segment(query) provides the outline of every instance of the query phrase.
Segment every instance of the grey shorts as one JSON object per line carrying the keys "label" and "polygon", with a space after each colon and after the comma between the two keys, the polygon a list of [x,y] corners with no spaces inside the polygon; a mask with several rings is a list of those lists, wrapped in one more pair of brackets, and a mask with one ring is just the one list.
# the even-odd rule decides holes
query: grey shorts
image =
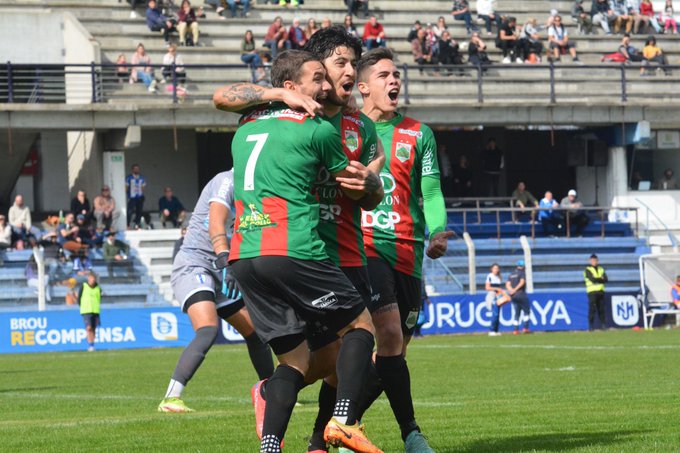
{"label": "grey shorts", "polygon": [[185,305],[188,299],[193,295],[204,290],[214,295],[214,300],[217,310],[240,301],[242,299],[230,299],[223,295],[221,291],[223,278],[222,271],[213,270],[212,264],[213,256],[200,252],[192,252],[180,250],[175,258],[173,265],[171,279],[172,288],[176,298],[179,301],[183,311],[187,311]]}

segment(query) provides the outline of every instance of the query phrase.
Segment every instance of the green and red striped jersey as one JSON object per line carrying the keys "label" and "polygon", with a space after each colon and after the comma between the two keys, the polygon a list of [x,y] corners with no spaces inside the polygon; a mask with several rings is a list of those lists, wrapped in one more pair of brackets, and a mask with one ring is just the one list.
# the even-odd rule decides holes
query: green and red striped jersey
{"label": "green and red striped jersey", "polygon": [[[320,206],[320,222],[318,228],[319,235],[326,245],[326,251],[333,262],[340,267],[357,267],[366,265],[363,236],[361,228],[361,209],[357,203],[346,196],[339,185],[335,182],[328,171],[322,170],[314,190]],[[344,152],[348,159],[358,161],[366,166],[373,159],[377,150],[377,136],[374,122],[362,113],[357,113],[353,115],[344,115],[340,113],[327,120],[336,128],[340,135]]]}
{"label": "green and red striped jersey", "polygon": [[379,257],[388,262],[395,270],[417,278],[421,278],[424,247],[425,217],[419,202],[422,196],[421,181],[423,177],[433,177],[439,179],[439,170],[436,155],[437,147],[433,132],[430,128],[414,119],[397,114],[391,121],[375,123],[378,136],[382,142],[386,156],[386,162],[381,175],[385,196],[379,205],[372,211],[363,211],[362,225],[367,256]]}
{"label": "green and red striped jersey", "polygon": [[348,160],[343,151],[340,136],[332,124],[318,117],[311,118],[282,104],[275,104],[246,114],[242,117],[231,147],[234,164],[234,187],[235,223],[231,244],[230,261],[261,256],[286,256],[307,260],[321,260],[328,259],[324,244],[317,232],[319,220],[319,204],[312,192],[312,186],[322,166],[332,173],[340,171],[348,165]]}

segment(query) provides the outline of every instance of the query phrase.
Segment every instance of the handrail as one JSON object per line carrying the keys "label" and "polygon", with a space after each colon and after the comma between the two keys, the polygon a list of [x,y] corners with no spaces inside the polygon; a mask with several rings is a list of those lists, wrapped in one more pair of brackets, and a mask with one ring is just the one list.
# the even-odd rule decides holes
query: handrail
{"label": "handrail", "polygon": [[647,214],[645,223],[646,227],[647,234],[649,234],[649,214],[651,213],[661,225],[665,230],[671,242],[671,244],[675,253],[678,253],[679,249],[678,241],[676,237],[672,233],[670,229],[660,217],[653,211],[651,207],[644,202],[638,198],[635,198],[636,202],[637,202],[646,208],[646,212]]}
{"label": "handrail", "polygon": [[426,257],[426,262],[430,262],[436,266],[440,266],[444,271],[448,278],[450,278],[460,289],[460,290],[464,292],[465,288],[463,284],[449,268],[443,263],[441,259],[433,259]]}

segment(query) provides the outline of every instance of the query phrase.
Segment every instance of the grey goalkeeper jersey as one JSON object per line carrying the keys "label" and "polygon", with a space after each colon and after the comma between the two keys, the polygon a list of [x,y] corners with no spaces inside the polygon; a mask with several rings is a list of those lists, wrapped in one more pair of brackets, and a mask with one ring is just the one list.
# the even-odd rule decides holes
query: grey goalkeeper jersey
{"label": "grey goalkeeper jersey", "polygon": [[208,231],[210,204],[214,202],[222,204],[231,211],[233,204],[233,171],[229,170],[218,174],[204,187],[193,211],[187,232],[180,250],[190,253],[197,251],[212,255],[214,254]]}

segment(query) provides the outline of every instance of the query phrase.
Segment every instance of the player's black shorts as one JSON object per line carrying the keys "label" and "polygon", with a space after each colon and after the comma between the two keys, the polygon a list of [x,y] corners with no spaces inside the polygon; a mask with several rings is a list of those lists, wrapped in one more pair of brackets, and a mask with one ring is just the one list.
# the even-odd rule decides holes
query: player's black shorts
{"label": "player's black shorts", "polygon": [[[359,267],[341,267],[342,272],[344,273],[361,296],[367,307],[369,303],[371,295],[371,288],[366,265]],[[332,343],[338,339],[338,335],[318,323],[308,324],[306,335],[310,350],[315,351],[327,345]]]}
{"label": "player's black shorts", "polygon": [[248,310],[258,335],[264,342],[269,342],[273,339],[296,334],[305,334],[307,325],[320,326],[330,332],[336,332],[346,326],[358,316],[366,307],[362,297],[342,271],[329,260],[321,261],[302,260],[279,256],[262,256],[257,258],[242,259],[232,263],[230,267],[238,282]]}
{"label": "player's black shorts", "polygon": [[90,327],[94,329],[96,329],[100,324],[100,315],[96,313],[86,313],[82,315],[85,327]]}
{"label": "player's black shorts", "polygon": [[403,334],[410,337],[415,329],[419,313],[422,305],[421,290],[422,280],[418,278],[410,276],[395,270],[385,261],[379,258],[368,257],[368,272],[372,289],[372,295],[368,308],[371,313],[382,307],[392,304],[397,304],[399,308]]}

